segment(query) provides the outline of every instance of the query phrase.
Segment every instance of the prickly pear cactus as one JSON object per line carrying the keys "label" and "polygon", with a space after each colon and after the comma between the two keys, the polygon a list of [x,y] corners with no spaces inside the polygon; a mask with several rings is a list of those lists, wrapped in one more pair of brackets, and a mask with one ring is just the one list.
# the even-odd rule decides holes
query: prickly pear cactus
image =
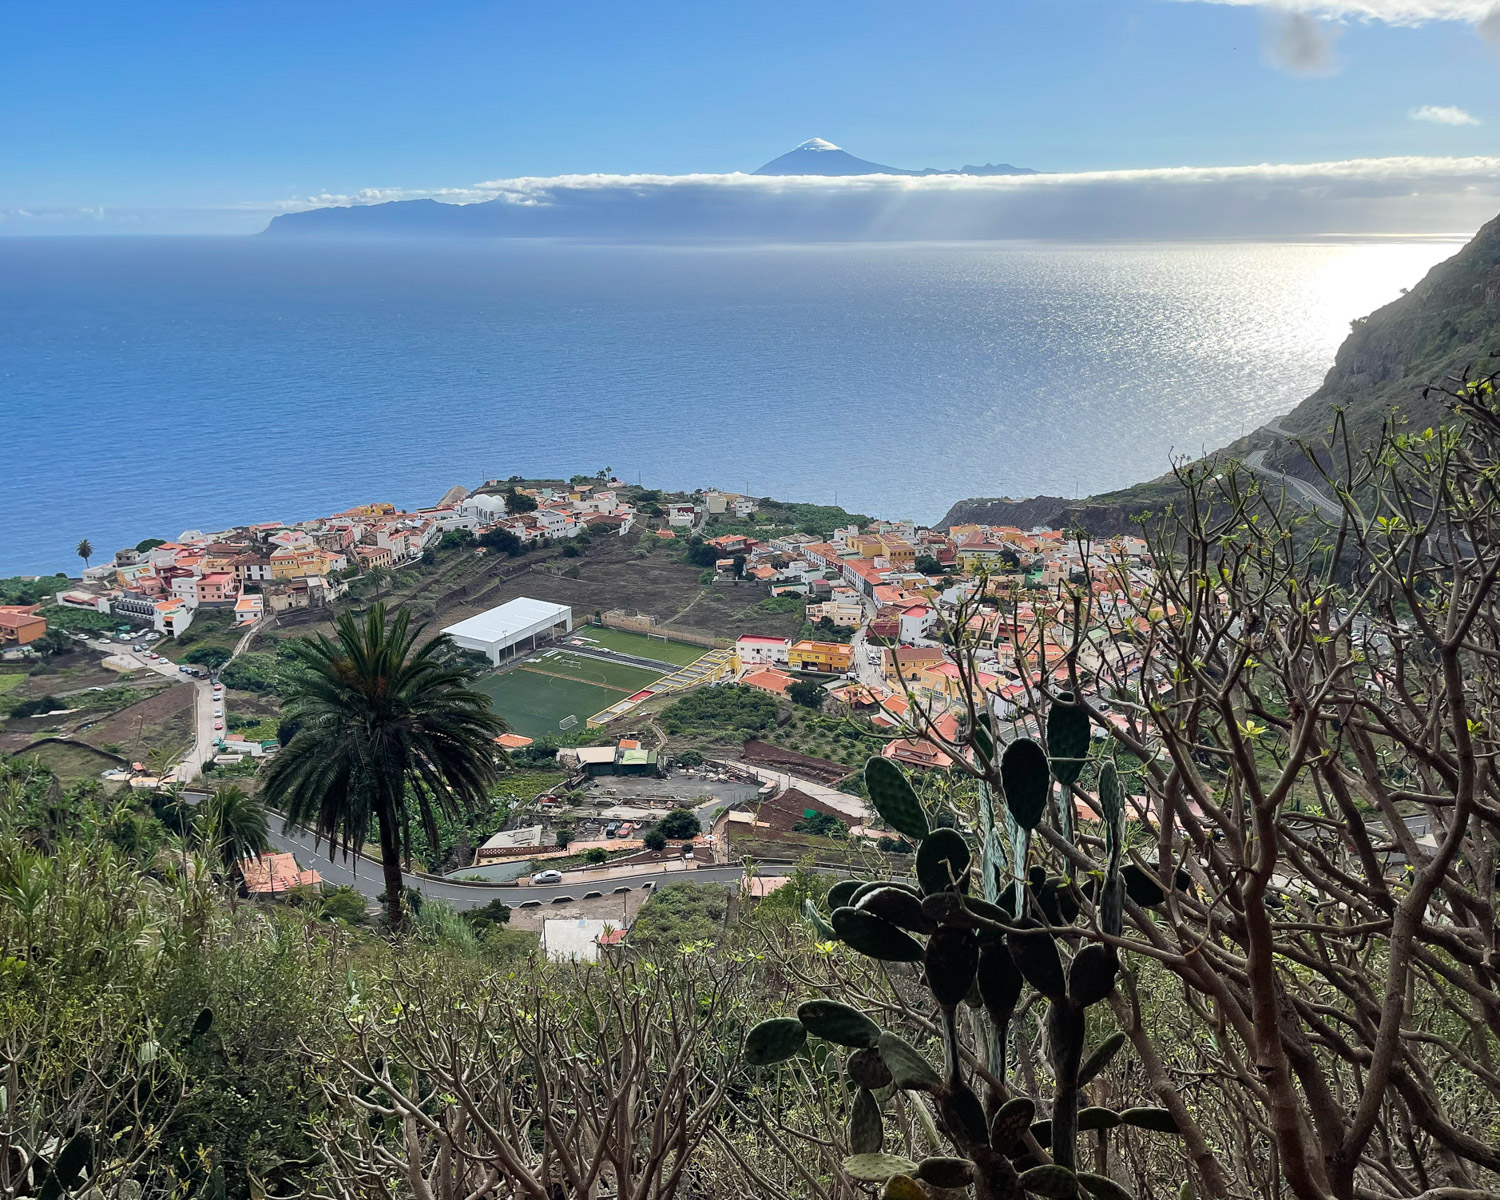
{"label": "prickly pear cactus", "polygon": [[[1022,1200],[1023,1196],[1129,1198],[1113,1181],[1075,1169],[1078,1132],[1130,1128],[1170,1134],[1177,1128],[1165,1109],[1138,1108],[1119,1111],[1083,1104],[1084,1091],[1125,1045],[1117,1032],[1086,1055],[1086,1011],[1111,995],[1120,969],[1116,949],[1090,930],[1085,893],[1067,876],[1028,864],[1032,832],[1043,816],[1053,779],[1074,785],[1073,759],[1087,753],[1088,724],[1068,715],[1048,744],[1071,752],[1055,765],[1035,741],[1013,741],[998,757],[1004,794],[982,788],[978,855],[955,829],[930,827],[915,790],[894,765],[878,758],[865,768],[873,802],[888,824],[918,841],[915,883],[903,880],[841,881],[828,889],[826,914],[809,901],[809,917],[820,936],[828,932],[859,955],[882,961],[893,974],[920,972],[942,1036],[941,1062],[855,1008],[821,997],[802,1003],[795,1017],[773,1017],[752,1028],[745,1043],[745,1063],[761,1068],[843,1047],[851,1090],[844,1171],[854,1182],[883,1185],[883,1200],[924,1200],[928,1189],[971,1191],[980,1200]],[[958,1013],[969,1004],[985,1041],[990,1074],[1005,1080],[1009,1025],[1028,986],[1045,1001],[1048,1054],[1055,1082],[1050,1115],[1037,1121],[1035,1100],[994,1093],[982,1102],[964,1066]],[[1116,767],[1107,761],[1100,769],[1098,809],[1103,817],[1106,854],[1093,895],[1100,930],[1118,935],[1129,871],[1123,868],[1124,798]],[[949,1142],[918,1162],[887,1150],[882,1110],[895,1090],[923,1093],[937,1115],[932,1134]]]}

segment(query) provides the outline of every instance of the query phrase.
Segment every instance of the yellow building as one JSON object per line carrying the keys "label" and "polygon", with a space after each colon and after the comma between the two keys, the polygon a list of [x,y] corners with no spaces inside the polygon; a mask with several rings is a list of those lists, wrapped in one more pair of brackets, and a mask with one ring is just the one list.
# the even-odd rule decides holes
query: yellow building
{"label": "yellow building", "polygon": [[913,566],[916,555],[916,548],[904,539],[890,534],[860,534],[848,540],[848,544],[862,558],[884,557],[892,568],[905,569]]}
{"label": "yellow building", "polygon": [[287,580],[327,575],[329,568],[329,559],[320,549],[304,547],[280,549],[270,556],[270,571],[272,580]]}
{"label": "yellow building", "polygon": [[805,640],[793,644],[788,651],[788,664],[793,671],[801,670],[840,674],[847,673],[853,666],[853,646],[845,643],[829,643]]}
{"label": "yellow building", "polygon": [[883,672],[888,683],[899,688],[902,682],[922,685],[924,673],[942,665],[946,660],[944,653],[939,647],[904,646],[886,647],[883,654],[884,662]]}

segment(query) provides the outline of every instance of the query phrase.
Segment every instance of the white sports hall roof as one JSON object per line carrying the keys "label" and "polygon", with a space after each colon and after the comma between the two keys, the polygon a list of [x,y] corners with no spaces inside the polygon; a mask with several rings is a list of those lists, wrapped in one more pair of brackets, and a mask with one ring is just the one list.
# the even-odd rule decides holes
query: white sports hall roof
{"label": "white sports hall roof", "polygon": [[571,610],[569,606],[524,597],[513,600],[443,629],[442,633],[456,637],[501,644],[530,635],[537,630],[571,619]]}

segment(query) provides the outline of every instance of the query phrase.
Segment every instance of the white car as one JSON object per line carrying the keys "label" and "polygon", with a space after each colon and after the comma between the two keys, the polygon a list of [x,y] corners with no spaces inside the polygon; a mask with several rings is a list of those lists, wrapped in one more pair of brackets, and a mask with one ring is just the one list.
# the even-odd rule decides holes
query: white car
{"label": "white car", "polygon": [[216,718],[223,718],[223,712],[222,708],[215,707],[213,711],[213,716]]}
{"label": "white car", "polygon": [[557,870],[545,870],[534,874],[531,878],[532,884],[552,884],[561,883],[563,878],[562,873]]}

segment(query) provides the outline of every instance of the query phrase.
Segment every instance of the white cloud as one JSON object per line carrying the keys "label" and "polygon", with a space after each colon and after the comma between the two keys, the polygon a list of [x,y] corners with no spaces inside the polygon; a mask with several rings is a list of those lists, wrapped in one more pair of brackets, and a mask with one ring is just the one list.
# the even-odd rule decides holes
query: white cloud
{"label": "white cloud", "polygon": [[1231,6],[1267,8],[1328,19],[1354,19],[1371,20],[1400,25],[1412,25],[1432,21],[1462,21],[1478,25],[1488,21],[1500,23],[1500,5],[1494,0],[1278,0],[1272,5],[1260,0],[1180,0],[1180,2],[1212,3]]}
{"label": "white cloud", "polygon": [[373,211],[358,218],[292,218],[297,229],[394,232],[426,228],[496,236],[700,237],[770,240],[963,240],[1009,238],[1273,238],[1335,234],[1443,234],[1469,232],[1500,210],[1500,157],[1403,157],[1296,164],[1153,168],[1012,176],[866,176],[840,177],[725,175],[578,175],[485,180],[467,187],[436,189],[375,188],[347,194],[323,194],[261,206],[261,212],[379,204],[394,200],[440,200],[443,208]]}
{"label": "white cloud", "polygon": [[1455,106],[1445,106],[1427,105],[1414,110],[1410,114],[1413,119],[1428,122],[1453,126],[1480,125],[1480,121],[1467,111]]}

